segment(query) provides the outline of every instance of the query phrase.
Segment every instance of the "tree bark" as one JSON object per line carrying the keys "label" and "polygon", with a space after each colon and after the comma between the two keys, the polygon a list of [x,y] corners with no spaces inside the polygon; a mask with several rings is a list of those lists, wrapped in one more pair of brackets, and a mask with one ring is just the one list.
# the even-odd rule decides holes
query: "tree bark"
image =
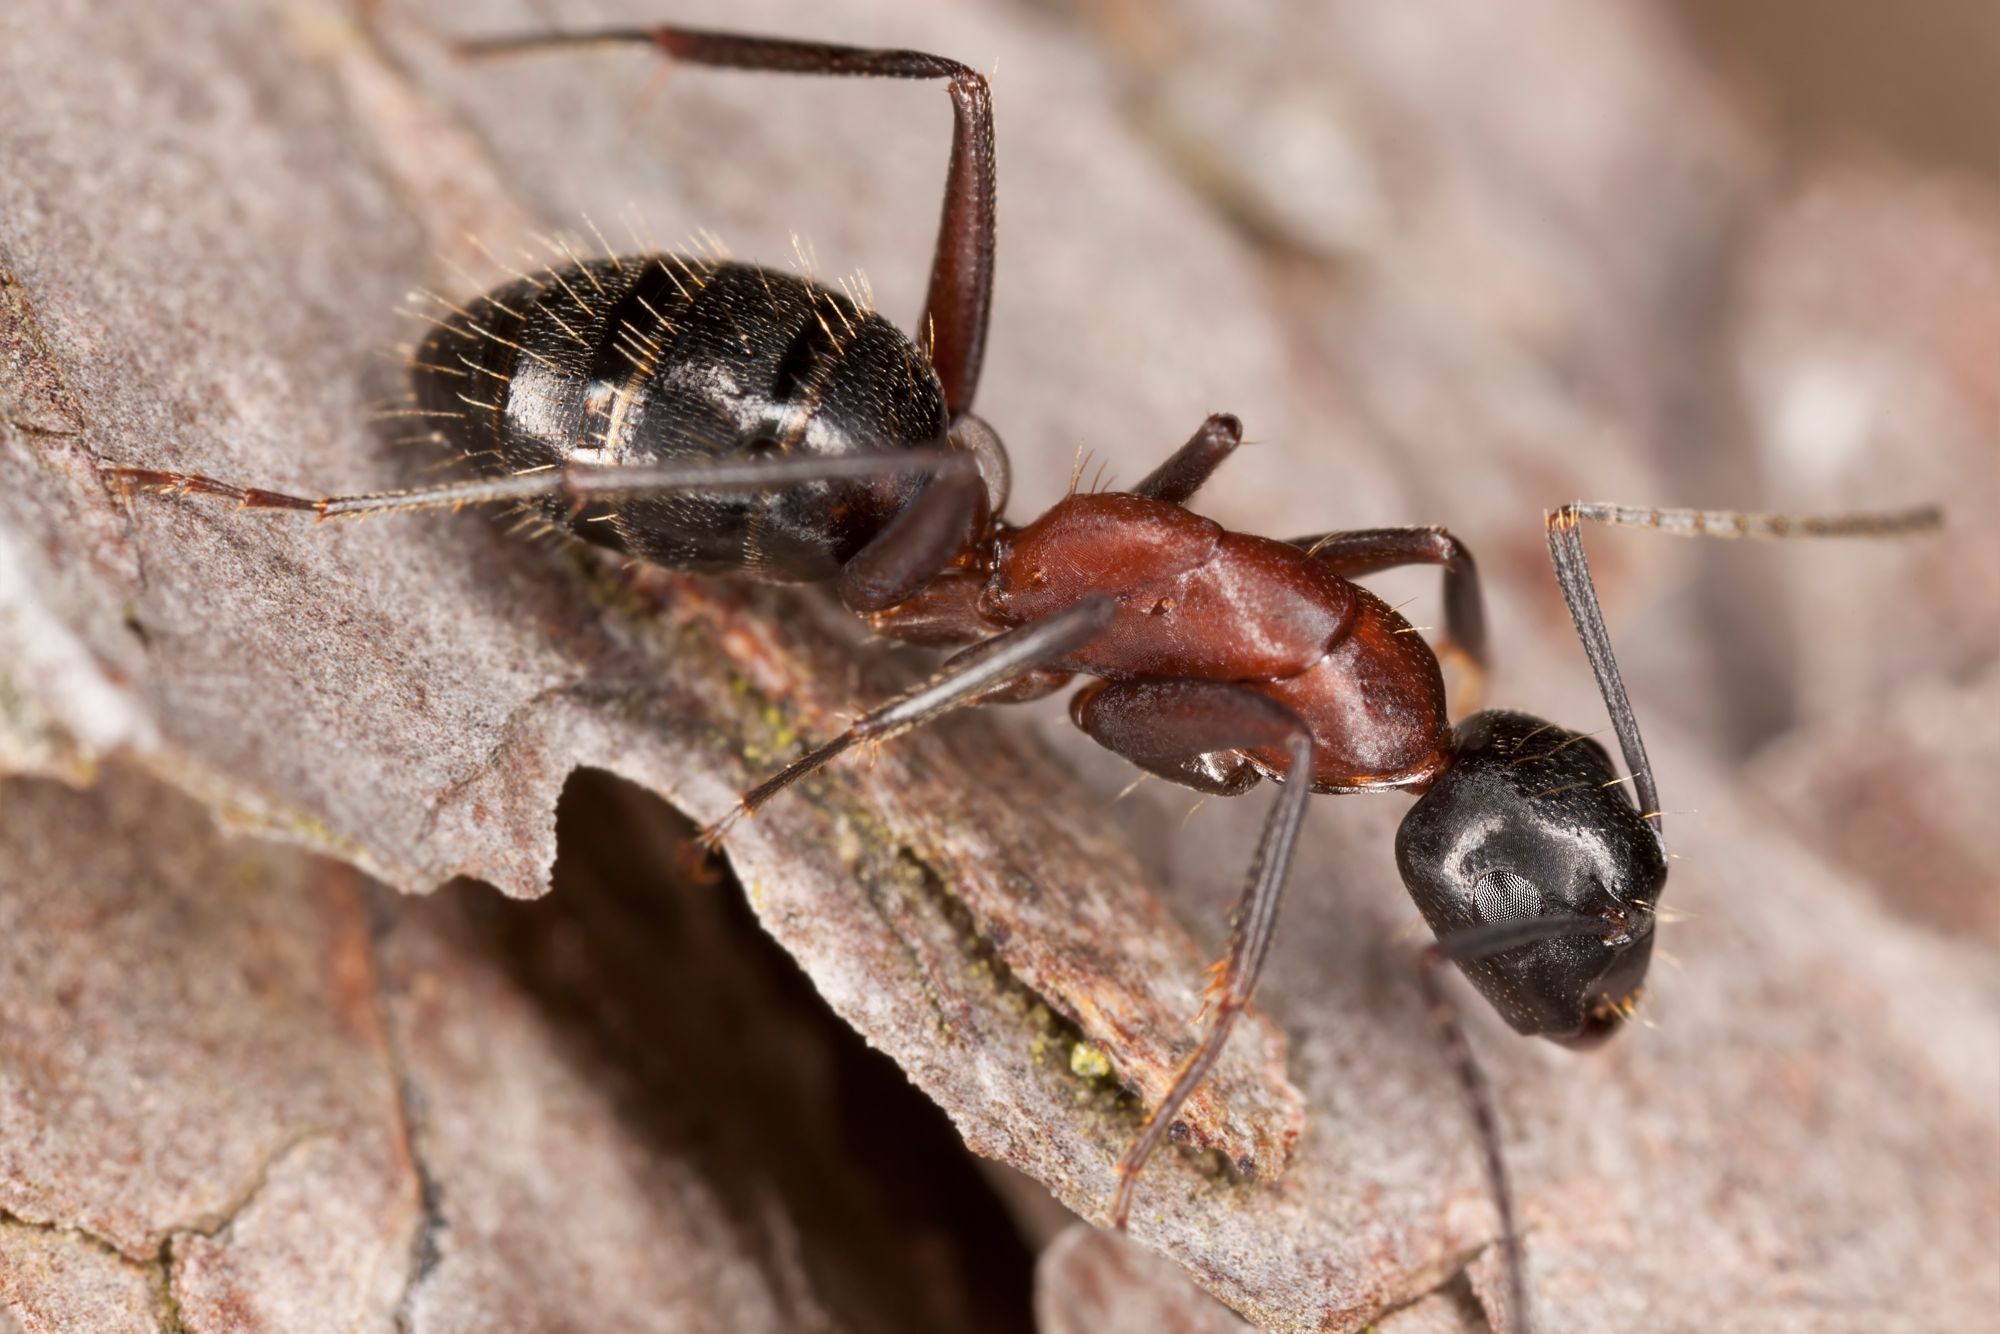
{"label": "tree bark", "polygon": [[[590,770],[614,773],[695,820],[919,668],[869,647],[824,599],[639,570],[510,537],[476,515],[323,525],[110,492],[98,466],[183,467],[292,491],[371,489],[419,476],[423,451],[400,446],[397,304],[413,289],[457,299],[549,254],[538,233],[631,250],[708,226],[746,258],[865,264],[883,310],[906,323],[920,305],[949,123],[940,90],[668,71],[629,51],[467,65],[404,7],[222,2],[186,14],[138,4],[15,6],[0,32],[0,771],[0,1267],[0,1307],[26,1328],[322,1327],[999,1328],[1026,1306],[1025,1263],[975,1201],[958,1218],[876,1182],[962,1170],[942,1145],[863,1173],[810,1019],[776,1001],[729,939],[664,849],[632,858],[658,898],[634,897],[617,855],[675,818]],[[1589,1058],[1529,1045],[1477,1014],[1472,1036],[1500,1095],[1542,1316],[1551,1328],[1968,1326],[2000,1298],[1993,866],[1982,826],[1996,789],[1994,439],[2000,432],[2000,230],[1991,196],[1867,155],[1794,156],[1651,9],[1595,4],[1299,7],[1276,34],[1209,0],[1061,18],[995,0],[942,12],[849,0],[837,6],[689,5],[672,17],[941,51],[997,73],[1003,251],[982,411],[1009,439],[1022,515],[1062,493],[1079,440],[1121,477],[1139,477],[1213,408],[1239,411],[1254,439],[1200,503],[1231,526],[1274,534],[1443,521],[1478,551],[1493,590],[1500,701],[1587,726],[1602,715],[1541,556],[1539,510],[1572,497],[1820,509],[1944,498],[1966,517],[1942,540],[1897,548],[1698,552],[1636,536],[1593,540],[1594,566],[1671,810],[1676,925],[1641,1028]],[[1155,783],[1114,804],[1130,775],[1043,709],[955,720],[829,771],[740,828],[726,853],[753,913],[831,1007],[941,1108],[970,1149],[1023,1171],[1084,1219],[1102,1219],[1117,1157],[1172,1074],[1268,795],[1202,807]],[[1471,1130],[1419,1004],[1390,851],[1397,801],[1316,802],[1261,1004],[1142,1185],[1132,1233],[1260,1327],[1291,1330],[1506,1319]],[[619,813],[616,829],[565,822],[565,866],[581,866],[545,917],[508,917],[471,885],[404,902],[464,876],[529,899],[549,888],[562,796]],[[449,15],[453,34],[545,27],[535,7],[484,0]],[[1170,1283],[1072,1238],[1068,1262]],[[1380,582],[1428,621],[1430,578]],[[687,1012],[734,1005],[744,1028],[708,1033]],[[651,975],[633,946],[688,969],[688,990]]]}

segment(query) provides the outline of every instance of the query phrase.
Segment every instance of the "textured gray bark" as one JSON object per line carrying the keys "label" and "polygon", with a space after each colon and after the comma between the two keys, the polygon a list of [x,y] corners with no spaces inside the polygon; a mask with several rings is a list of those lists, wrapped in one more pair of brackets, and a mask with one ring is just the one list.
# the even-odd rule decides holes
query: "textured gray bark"
{"label": "textured gray bark", "polygon": [[[714,229],[742,256],[789,263],[795,227],[829,272],[864,263],[884,311],[907,321],[919,304],[945,143],[941,92],[676,73],[637,111],[654,71],[635,54],[461,67],[393,5],[371,37],[337,7],[231,2],[173,16],[148,5],[12,6],[0,27],[0,768],[107,787],[97,798],[9,783],[0,892],[0,1307],[28,1328],[288,1328],[327,1322],[773,1328],[915,1319],[843,1293],[783,1189],[762,1224],[701,1239],[735,1205],[695,1142],[633,1134],[613,1060],[569,1061],[545,1005],[433,904],[371,910],[352,875],[257,843],[215,848],[135,772],[188,793],[232,830],[321,852],[410,892],[469,874],[526,897],[547,886],[557,797],[577,767],[608,769],[709,820],[741,783],[904,679],[817,600],[639,572],[510,539],[477,516],[318,526],[109,494],[97,464],[186,467],[296,490],[375,488],[423,467],[370,410],[398,393],[396,305],[414,287],[459,294],[496,276],[464,234],[507,256],[588,213],[609,236]],[[1129,480],[1218,407],[1240,412],[1258,441],[1202,499],[1218,519],[1265,532],[1446,521],[1481,554],[1500,642],[1495,699],[1584,725],[1601,716],[1541,555],[1539,510],[1571,496],[1821,509],[1942,497],[1967,519],[1941,540],[1899,548],[1700,551],[1634,535],[1591,540],[1601,588],[1668,799],[1679,909],[1645,1028],[1589,1059],[1522,1042],[1480,1015],[1473,1036],[1500,1094],[1544,1319],[1551,1328],[1966,1326],[2000,1299],[2000,1074],[1992,855],[2000,530],[1978,520],[2000,497],[2000,224],[1990,195],[1859,154],[1792,159],[1645,7],[1589,1],[1301,6],[1280,35],[1207,0],[1059,17],[993,1],[943,12],[855,0],[835,6],[686,5],[675,16],[943,50],[997,73],[1003,218],[1000,302],[982,408],[1010,441],[1023,513],[1061,492],[1079,442]],[[1203,806],[1152,783],[1113,805],[1130,774],[1040,710],[954,722],[835,771],[748,825],[727,851],[757,915],[832,1005],[946,1111],[966,1142],[1101,1218],[1115,1158],[1173,1064],[1265,798]],[[1465,1119],[1416,999],[1389,845],[1399,801],[1316,802],[1259,1017],[1189,1115],[1192,1141],[1254,1165],[1237,1180],[1197,1153],[1166,1154],[1145,1180],[1133,1233],[1266,1328],[1445,1327],[1497,1293],[1491,1224]],[[548,21],[528,5],[454,6],[453,30],[514,31]],[[1112,1058],[1116,1081],[1071,1073],[1079,1039]],[[1431,579],[1381,581],[1430,620]],[[658,17],[635,2],[569,18]]]}

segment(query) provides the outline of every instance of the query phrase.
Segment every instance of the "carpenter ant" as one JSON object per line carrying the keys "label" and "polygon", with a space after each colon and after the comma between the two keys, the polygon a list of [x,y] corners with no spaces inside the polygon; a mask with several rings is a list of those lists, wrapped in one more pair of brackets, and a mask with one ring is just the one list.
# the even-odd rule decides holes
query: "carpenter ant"
{"label": "carpenter ant", "polygon": [[648,44],[678,62],[785,73],[946,80],[955,126],[939,235],[918,339],[813,280],[744,264],[652,254],[580,261],[525,276],[441,320],[416,359],[415,396],[481,478],[417,491],[313,498],[238,487],[194,474],[111,468],[119,486],[231,497],[243,506],[333,516],[519,501],[587,540],[676,569],[793,582],[825,581],[883,637],[957,651],[935,675],[747,792],[710,838],[859,741],[883,741],[964,705],[1039,698],[1087,676],[1070,709],[1077,727],[1148,772],[1204,793],[1239,795],[1267,777],[1280,783],[1236,909],[1232,942],[1211,986],[1208,1028],[1121,1161],[1110,1220],[1125,1226],[1136,1176],[1214,1062],[1257,983],[1308,794],[1403,789],[1417,797],[1396,837],[1398,868],[1437,939],[1422,955],[1424,989],[1472,1109],[1508,1252],[1514,1307],[1525,1315],[1527,1291],[1493,1106],[1435,971],[1452,960],[1513,1028],[1575,1047],[1603,1042],[1631,1015],[1644,981],[1666,869],[1655,781],[1612,652],[1579,538],[1582,520],[1722,538],[1900,534],[1938,525],[1937,509],[1819,519],[1571,504],[1546,516],[1549,551],[1630,773],[1631,796],[1598,741],[1521,713],[1486,710],[1450,725],[1439,658],[1400,616],[1351,579],[1404,564],[1442,566],[1445,641],[1476,689],[1488,663],[1482,604],[1473,556],[1444,528],[1390,528],[1283,541],[1227,531],[1184,507],[1242,438],[1236,418],[1214,415],[1155,471],[1127,492],[1070,495],[1020,527],[1002,520],[1008,468],[998,435],[973,413],[992,298],[996,191],[989,87],[977,72],[938,56],[667,27],[506,37],[463,44],[466,54],[489,55],[595,43]]}

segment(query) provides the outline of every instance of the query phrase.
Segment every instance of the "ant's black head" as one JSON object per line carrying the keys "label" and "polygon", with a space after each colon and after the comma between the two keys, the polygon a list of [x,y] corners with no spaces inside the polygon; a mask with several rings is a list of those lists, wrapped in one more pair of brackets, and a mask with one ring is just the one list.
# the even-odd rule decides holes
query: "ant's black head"
{"label": "ant's black head", "polygon": [[[1397,835],[1397,860],[1406,885],[1427,921],[1470,980],[1517,1031],[1586,1046],[1607,1037],[1629,1013],[1643,982],[1652,947],[1654,911],[1667,869],[1661,841],[1630,800],[1603,747],[1593,740],[1524,714],[1489,710],[1466,719],[1456,728],[1453,763],[1408,812]],[[1502,948],[1510,924],[1530,936],[1537,921],[1558,933]],[[1476,946],[1480,936],[1488,935],[1497,952],[1454,952],[1451,938]]]}

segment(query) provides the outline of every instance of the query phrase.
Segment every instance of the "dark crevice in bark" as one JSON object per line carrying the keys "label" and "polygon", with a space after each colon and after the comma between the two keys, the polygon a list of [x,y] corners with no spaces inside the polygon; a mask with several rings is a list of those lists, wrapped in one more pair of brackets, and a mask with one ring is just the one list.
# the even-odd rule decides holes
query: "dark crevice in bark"
{"label": "dark crevice in bark", "polygon": [[186,1325],[179,1298],[173,1282],[173,1235],[169,1234],[162,1242],[156,1257],[152,1263],[146,1266],[157,1300],[163,1334],[184,1334]]}
{"label": "dark crevice in bark", "polygon": [[1467,1251],[1448,1263],[1441,1275],[1435,1282],[1384,1308],[1373,1316],[1366,1327],[1372,1329],[1399,1313],[1437,1297],[1447,1298],[1456,1314],[1468,1327],[1494,1329],[1495,1322],[1480,1298],[1471,1277],[1471,1271],[1498,1242],[1488,1241]]}
{"label": "dark crevice in bark", "polygon": [[[144,1276],[154,1295],[161,1334],[184,1334],[185,1327],[172,1281],[172,1244],[176,1232],[168,1230],[153,1255],[144,1259],[136,1258],[107,1238],[73,1224],[29,1219],[0,1207],[0,1228],[13,1227],[59,1237],[66,1237],[108,1256]],[[0,1317],[9,1314],[4,1308],[0,1308]]]}
{"label": "dark crevice in bark", "polygon": [[[483,893],[456,894],[474,931],[554,1020],[576,1035],[578,1058],[612,1070],[620,1106],[635,1129],[704,1174],[741,1246],[770,1271],[773,1292],[803,1292],[852,1331],[1029,1331],[1033,1255],[945,1117],[897,1068],[831,1013],[793,961],[758,926],[738,885],[693,843],[694,826],[660,800],[609,774],[583,769],[570,777],[558,809],[558,854],[552,894],[530,904]],[[793,1238],[772,1233],[774,1213],[797,1231]]]}
{"label": "dark crevice in bark", "polygon": [[146,1261],[133,1257],[111,1240],[74,1224],[32,1220],[0,1206],[0,1226],[12,1226],[47,1234],[72,1237],[127,1264],[144,1269]]}
{"label": "dark crevice in bark", "polygon": [[165,1230],[166,1239],[185,1236],[215,1239],[226,1233],[239,1216],[252,1205],[267,1187],[272,1174],[283,1161],[308,1143],[334,1137],[332,1132],[317,1128],[307,1128],[288,1136],[259,1165],[249,1181],[221,1206],[193,1222],[172,1225]]}
{"label": "dark crevice in bark", "polygon": [[1480,1325],[1491,1328],[1493,1323],[1472,1282],[1468,1265],[1457,1270],[1431,1294],[1447,1298],[1455,1312],[1470,1325]]}

